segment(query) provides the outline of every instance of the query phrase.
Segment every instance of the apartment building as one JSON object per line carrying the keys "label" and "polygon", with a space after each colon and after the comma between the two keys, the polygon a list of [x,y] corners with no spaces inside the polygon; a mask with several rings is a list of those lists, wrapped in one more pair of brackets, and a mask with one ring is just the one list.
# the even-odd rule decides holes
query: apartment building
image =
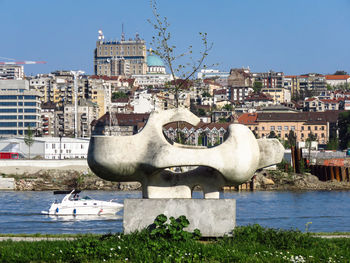
{"label": "apartment building", "polygon": [[228,86],[228,78],[230,74],[230,72],[226,72],[213,69],[202,69],[201,71],[197,73],[197,78],[200,79],[215,79],[216,82],[223,86]]}
{"label": "apartment building", "polygon": [[284,82],[283,87],[291,92],[291,97],[293,97],[299,94],[300,94],[300,82],[298,76],[294,75],[285,75],[284,78]]}
{"label": "apartment building", "polygon": [[[77,106],[78,110],[77,115],[77,137],[91,137],[91,132],[90,125],[92,121],[98,119],[98,113],[96,105],[88,101],[84,100],[80,100]],[[64,110],[63,114],[64,118],[64,136],[73,136],[75,133],[75,104],[68,104],[64,106]]]}
{"label": "apartment building", "polygon": [[272,130],[277,136],[283,140],[287,140],[289,132],[292,131],[296,134],[297,141],[306,141],[310,133],[315,135],[319,144],[327,144],[329,140],[330,134],[335,132],[338,116],[341,111],[328,111],[326,112],[309,112],[287,113],[275,113],[271,112],[267,113],[247,113],[243,114],[238,118],[238,122],[247,126],[261,138],[267,138]]}
{"label": "apartment building", "polygon": [[314,73],[310,73],[310,74],[301,75],[299,76],[300,90],[303,92],[311,91],[318,92],[325,91],[326,89],[326,80],[324,75]]}
{"label": "apartment building", "polygon": [[249,94],[253,92],[253,89],[250,87],[229,87],[228,90],[228,99],[233,102],[236,103],[243,103],[249,95]]}
{"label": "apartment building", "polygon": [[42,131],[41,135],[44,136],[51,137],[55,136],[56,137],[60,135],[60,134],[59,130],[61,126],[61,130],[63,129],[63,122],[60,127],[59,120],[58,115],[58,111],[55,104],[51,102],[41,103],[41,131]]}
{"label": "apartment building", "polygon": [[134,113],[126,114],[117,113],[113,112],[112,114],[107,113],[103,116],[97,120],[93,121],[91,125],[92,127],[92,135],[102,135],[123,136],[132,135],[137,133],[143,127],[147,121],[149,117],[149,113],[142,114],[138,114]]}
{"label": "apartment building", "polygon": [[[31,90],[35,90],[43,94],[42,102],[52,102],[61,107],[66,104],[74,103],[75,98],[74,91],[74,79],[72,73],[69,71],[56,71],[51,74],[45,75],[39,75],[35,77],[30,79],[29,85]],[[85,77],[77,80],[78,88],[77,94],[78,100],[83,99],[87,97],[87,78]]]}
{"label": "apartment building", "polygon": [[41,125],[41,117],[40,113],[41,109],[41,103],[40,99],[41,95],[39,92],[26,90],[21,91],[19,90],[0,90],[0,136],[22,136],[26,134],[29,126],[35,133],[40,133]]}
{"label": "apartment building", "polygon": [[332,86],[343,85],[350,85],[350,75],[326,75],[325,78],[325,80],[327,84]]}
{"label": "apartment building", "polygon": [[284,78],[284,74],[285,73],[281,72],[267,71],[269,72],[257,73],[252,73],[251,76],[254,80],[262,83],[262,87],[265,89],[271,89],[282,88],[284,83],[283,82]]}
{"label": "apartment building", "polygon": [[287,103],[291,101],[291,93],[289,89],[281,88],[279,88],[275,87],[277,88],[265,88],[261,89],[261,92],[266,94],[272,98],[274,102],[274,104],[278,104]]}
{"label": "apartment building", "polygon": [[252,87],[253,81],[251,77],[250,69],[248,68],[236,68],[230,70],[230,74],[228,77],[228,86],[231,87]]}
{"label": "apartment building", "polygon": [[20,80],[24,79],[24,70],[22,65],[0,65],[0,79],[4,79],[9,80],[9,79],[16,80]]}
{"label": "apartment building", "polygon": [[135,38],[126,40],[123,32],[120,40],[106,41],[104,39],[104,35],[100,29],[98,40],[96,43],[96,48],[94,54],[94,75],[112,76],[125,75],[129,76],[133,74],[146,74],[147,70],[147,65],[146,58],[147,60],[146,46],[145,41],[136,34]]}
{"label": "apartment building", "polygon": [[344,103],[344,101],[340,99],[320,99],[315,97],[313,98],[309,98],[305,99],[304,104],[304,109],[305,111],[316,112],[321,112],[329,110],[339,110],[341,106],[342,103]]}

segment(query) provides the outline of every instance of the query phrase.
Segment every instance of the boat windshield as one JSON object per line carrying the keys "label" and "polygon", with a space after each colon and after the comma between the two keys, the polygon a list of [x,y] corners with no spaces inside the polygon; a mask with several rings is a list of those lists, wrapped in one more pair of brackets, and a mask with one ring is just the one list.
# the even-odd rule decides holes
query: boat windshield
{"label": "boat windshield", "polygon": [[86,196],[81,199],[87,200],[91,200],[93,199],[88,196]]}

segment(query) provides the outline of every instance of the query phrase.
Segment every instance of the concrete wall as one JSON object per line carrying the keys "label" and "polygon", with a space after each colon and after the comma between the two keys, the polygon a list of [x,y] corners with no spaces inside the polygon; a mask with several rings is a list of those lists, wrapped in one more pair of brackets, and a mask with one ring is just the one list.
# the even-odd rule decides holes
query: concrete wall
{"label": "concrete wall", "polygon": [[2,176],[0,176],[0,190],[14,190],[15,185],[15,181],[14,178],[2,178]]}
{"label": "concrete wall", "polygon": [[79,159],[77,160],[0,160],[0,175],[21,175],[26,173],[29,174],[34,174],[42,170],[68,170],[82,172],[89,172],[89,168],[86,159]]}
{"label": "concrete wall", "polygon": [[70,166],[86,166],[87,169],[88,167],[87,160],[85,159],[80,159],[76,160],[0,160],[0,169],[3,167],[9,167],[13,166],[18,167],[40,167],[45,168],[52,169]]}

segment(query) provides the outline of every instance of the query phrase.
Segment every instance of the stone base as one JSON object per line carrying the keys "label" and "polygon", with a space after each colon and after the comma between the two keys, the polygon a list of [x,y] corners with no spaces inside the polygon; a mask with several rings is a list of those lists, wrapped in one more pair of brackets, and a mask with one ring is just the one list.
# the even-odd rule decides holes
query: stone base
{"label": "stone base", "polygon": [[213,199],[145,199],[124,199],[124,209],[123,226],[125,234],[144,229],[153,223],[155,218],[161,214],[165,214],[168,218],[172,216],[176,218],[182,215],[186,216],[190,223],[189,227],[184,229],[191,232],[198,227],[204,237],[217,237],[226,235],[230,235],[236,224],[236,199],[221,199],[217,200]]}

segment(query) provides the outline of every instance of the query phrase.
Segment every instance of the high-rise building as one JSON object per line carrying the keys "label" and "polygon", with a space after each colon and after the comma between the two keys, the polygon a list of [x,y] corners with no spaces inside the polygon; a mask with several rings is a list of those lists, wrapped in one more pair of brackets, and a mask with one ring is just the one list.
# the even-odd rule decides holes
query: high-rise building
{"label": "high-rise building", "polygon": [[[77,130],[76,132],[78,137],[90,137],[90,123],[94,120],[98,119],[97,106],[93,103],[89,101],[83,100],[79,100],[77,107],[78,110],[77,115]],[[64,136],[71,136],[75,134],[75,104],[68,104],[64,106]]]}
{"label": "high-rise building", "polygon": [[24,80],[2,80],[0,84],[0,137],[17,136],[23,136],[27,131],[29,126],[35,133],[40,133],[40,126],[41,118],[40,120],[41,103],[40,98],[42,94],[36,91],[30,91],[28,81]]}
{"label": "high-rise building", "polygon": [[24,79],[24,73],[23,66],[21,65],[0,65],[0,79],[10,79],[19,80]]}
{"label": "high-rise building", "polygon": [[122,39],[118,40],[104,41],[104,35],[100,29],[98,40],[96,43],[96,48],[94,54],[94,71],[95,75],[112,76],[124,75],[128,76],[134,74],[146,74],[147,70],[147,60],[146,45],[144,40],[140,38],[137,33],[135,39],[126,40],[123,32],[121,38]]}

